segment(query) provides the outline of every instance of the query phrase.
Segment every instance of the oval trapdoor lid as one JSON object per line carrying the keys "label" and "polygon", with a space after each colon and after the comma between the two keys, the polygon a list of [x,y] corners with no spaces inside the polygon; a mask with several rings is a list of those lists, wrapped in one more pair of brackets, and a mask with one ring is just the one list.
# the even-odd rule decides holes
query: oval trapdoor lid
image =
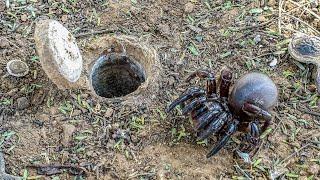
{"label": "oval trapdoor lid", "polygon": [[34,37],[36,45],[36,49],[43,69],[48,76],[60,89],[64,89],[71,88],[76,86],[76,82],[79,80],[83,66],[83,62],[81,54],[74,37],[64,26],[57,21],[53,20],[42,20],[37,23],[35,30],[35,34]]}

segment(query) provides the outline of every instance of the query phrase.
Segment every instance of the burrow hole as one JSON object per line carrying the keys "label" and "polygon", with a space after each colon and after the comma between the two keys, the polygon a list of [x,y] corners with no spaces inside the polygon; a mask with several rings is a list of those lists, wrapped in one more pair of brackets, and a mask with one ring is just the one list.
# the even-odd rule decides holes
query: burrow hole
{"label": "burrow hole", "polygon": [[109,98],[121,97],[129,94],[137,90],[140,85],[146,80],[146,74],[144,69],[141,64],[125,55],[116,53],[108,53],[110,54],[100,56],[100,57],[95,63],[92,69],[91,76],[91,83],[94,90],[96,94],[102,97]]}

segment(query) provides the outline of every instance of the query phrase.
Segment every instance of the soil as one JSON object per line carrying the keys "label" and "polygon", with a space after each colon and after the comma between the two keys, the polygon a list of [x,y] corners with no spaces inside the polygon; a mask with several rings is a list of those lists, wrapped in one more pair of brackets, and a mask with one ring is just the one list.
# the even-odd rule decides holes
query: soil
{"label": "soil", "polygon": [[[65,1],[44,1],[0,1],[0,146],[4,155],[7,173],[27,179],[229,179],[308,179],[317,179],[320,173],[319,134],[320,119],[319,100],[312,77],[312,65],[301,64],[294,61],[287,52],[288,39],[297,31],[319,36],[320,22],[320,7],[318,2],[300,1],[301,7],[290,1],[247,1],[200,1],[174,0],[142,1],[138,0],[124,1],[111,0]],[[75,35],[82,52],[87,52],[88,43],[106,34],[129,35],[146,42],[156,49],[162,69],[159,79],[159,90],[151,93],[152,103],[135,105],[118,102],[102,101],[93,96],[89,90],[80,89],[72,90],[59,90],[49,79],[41,67],[36,51],[33,36],[35,23],[41,18],[51,18],[59,21]],[[215,136],[202,143],[196,142],[196,135],[188,117],[183,116],[177,111],[166,114],[164,109],[190,85],[184,81],[188,74],[198,69],[210,69],[219,76],[220,69],[225,66],[231,67],[236,80],[247,72],[258,71],[268,74],[277,85],[280,93],[278,105],[271,110],[273,117],[273,122],[256,155],[251,159],[252,163],[246,163],[233,152],[239,147],[242,133],[236,133],[223,149],[214,157],[207,159],[206,154],[216,142]],[[62,173],[49,176],[40,174],[30,166],[35,164],[48,165],[74,165],[85,169],[85,174],[75,175],[66,170]],[[24,77],[7,76],[6,63],[14,59],[22,60],[29,65],[30,73]],[[204,86],[204,82],[196,81],[190,84]]]}

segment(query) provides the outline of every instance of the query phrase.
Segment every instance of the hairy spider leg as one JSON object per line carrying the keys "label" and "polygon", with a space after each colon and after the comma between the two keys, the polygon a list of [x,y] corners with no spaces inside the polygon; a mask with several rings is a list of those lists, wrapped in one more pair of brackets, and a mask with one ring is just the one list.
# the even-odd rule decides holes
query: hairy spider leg
{"label": "hairy spider leg", "polygon": [[221,148],[225,146],[225,145],[229,140],[232,134],[237,131],[237,127],[239,123],[239,120],[235,119],[234,119],[231,124],[229,124],[225,133],[221,140],[219,140],[219,141],[210,151],[207,155],[206,157],[209,158],[217,153],[221,150]]}
{"label": "hairy spider leg", "polygon": [[267,121],[270,121],[272,118],[271,114],[268,111],[264,110],[261,108],[253,104],[247,102],[245,103],[244,104],[242,108],[243,111],[249,115],[252,115],[263,119]]}
{"label": "hairy spider leg", "polygon": [[222,110],[221,106],[217,103],[214,103],[209,107],[207,112],[195,120],[197,120],[197,127],[196,125],[195,129],[198,130],[202,129],[215,119],[221,114]]}
{"label": "hairy spider leg", "polygon": [[198,140],[200,141],[205,139],[210,136],[210,135],[215,133],[219,131],[223,126],[230,118],[231,114],[226,112],[222,112],[215,120],[216,121],[211,122],[206,129],[199,134]]}
{"label": "hairy spider leg", "polygon": [[182,113],[183,115],[187,115],[186,114],[195,110],[205,102],[206,102],[207,98],[205,96],[201,96],[197,98],[196,98],[189,103],[183,108]]}
{"label": "hairy spider leg", "polygon": [[173,109],[178,105],[192,98],[198,97],[205,94],[206,93],[204,89],[196,87],[191,87],[189,88],[181,95],[169,105],[169,106],[166,110],[166,112],[170,112]]}
{"label": "hairy spider leg", "polygon": [[232,80],[232,73],[230,69],[229,68],[225,68],[221,71],[221,75],[220,79],[221,77],[220,88],[220,98],[228,98],[229,94],[230,84],[231,86]]}
{"label": "hairy spider leg", "polygon": [[214,97],[216,94],[216,82],[215,77],[213,73],[206,70],[198,70],[190,74],[186,80],[188,82],[196,77],[201,78],[201,79],[206,78],[207,80],[207,93],[208,97]]}

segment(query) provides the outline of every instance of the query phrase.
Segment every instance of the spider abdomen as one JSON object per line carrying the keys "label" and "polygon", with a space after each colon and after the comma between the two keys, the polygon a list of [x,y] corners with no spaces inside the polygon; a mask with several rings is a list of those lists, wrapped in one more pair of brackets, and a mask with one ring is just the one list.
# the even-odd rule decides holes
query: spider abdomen
{"label": "spider abdomen", "polygon": [[229,104],[236,114],[240,115],[243,113],[242,108],[245,102],[250,103],[264,109],[268,109],[272,108],[276,104],[278,96],[278,91],[276,86],[272,80],[265,74],[253,72],[254,73],[249,73],[240,78],[235,84],[229,97]]}

